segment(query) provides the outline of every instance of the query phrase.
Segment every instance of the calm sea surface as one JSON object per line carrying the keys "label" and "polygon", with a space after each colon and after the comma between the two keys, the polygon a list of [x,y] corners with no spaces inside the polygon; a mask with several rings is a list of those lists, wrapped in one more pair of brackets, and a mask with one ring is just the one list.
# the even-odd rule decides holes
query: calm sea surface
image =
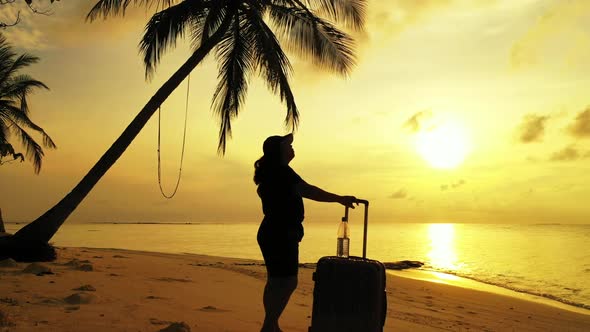
{"label": "calm sea surface", "polygon": [[[445,272],[514,290],[542,296],[569,304],[590,309],[590,225],[543,224],[539,225],[469,224],[374,224],[369,226],[367,256],[382,261],[417,260],[425,263],[424,269]],[[115,248],[174,253],[191,253],[262,260],[256,241],[258,223],[238,224],[72,224],[66,223],[51,241],[58,246],[78,246],[104,248]],[[300,262],[316,262],[320,257],[335,254],[337,224],[316,224],[310,223],[305,225],[305,236],[300,246]],[[351,223],[351,255],[362,256],[362,224]],[[8,231],[14,232],[24,225],[6,224]]]}

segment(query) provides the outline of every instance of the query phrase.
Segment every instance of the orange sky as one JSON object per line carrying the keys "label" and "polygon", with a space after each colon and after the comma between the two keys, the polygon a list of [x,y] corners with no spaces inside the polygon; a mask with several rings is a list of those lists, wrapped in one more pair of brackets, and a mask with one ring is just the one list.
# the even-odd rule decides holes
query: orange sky
{"label": "orange sky", "polygon": [[[590,196],[590,64],[586,60],[590,54],[589,1],[532,0],[469,0],[393,1],[370,1],[367,32],[359,38],[358,65],[347,80],[321,71],[293,56],[295,74],[292,85],[301,113],[301,126],[295,134],[293,168],[308,182],[333,192],[354,195],[371,200],[371,219],[377,222],[436,222],[589,223],[590,207],[583,198]],[[26,72],[47,84],[51,91],[39,91],[31,97],[32,119],[51,135],[59,149],[47,152],[40,175],[35,175],[30,164],[8,164],[0,167],[0,207],[6,220],[29,221],[39,216],[70,191],[113,142],[165,79],[188,57],[186,44],[164,57],[153,82],[145,82],[137,45],[146,18],[142,10],[129,13],[128,18],[84,23],[83,18],[95,1],[63,1],[55,4],[52,17],[24,15],[22,24],[5,32],[10,42],[42,59]],[[224,158],[216,156],[217,123],[209,108],[218,73],[212,57],[192,74],[187,145],[180,189],[175,199],[165,200],[158,191],[156,150],[157,116],[153,117],[131,146],[72,215],[68,222],[103,221],[235,222],[260,220],[261,213],[252,178],[253,162],[260,156],[262,140],[272,134],[284,134],[285,109],[257,78],[252,81],[244,109],[234,125],[234,134]],[[182,85],[163,106],[162,149],[165,188],[171,189],[176,179],[181,146],[186,86]],[[454,168],[437,168],[416,146],[417,139],[449,124],[460,134],[459,142],[426,142],[443,159],[451,153],[447,148],[461,143],[469,149]],[[306,201],[306,221],[339,221],[342,209],[336,204],[322,204]],[[2,21],[17,9],[6,7],[0,15]]]}

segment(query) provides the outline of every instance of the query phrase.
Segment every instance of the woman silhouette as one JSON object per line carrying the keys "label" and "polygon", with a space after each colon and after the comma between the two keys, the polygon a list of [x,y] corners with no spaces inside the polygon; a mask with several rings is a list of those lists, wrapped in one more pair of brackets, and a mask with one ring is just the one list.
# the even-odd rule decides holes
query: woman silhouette
{"label": "woman silhouette", "polygon": [[337,202],[349,207],[354,208],[353,204],[359,201],[353,196],[340,196],[323,190],[307,183],[288,165],[295,155],[292,147],[293,135],[289,134],[285,136],[271,136],[264,141],[263,148],[264,155],[255,162],[254,182],[258,186],[257,192],[261,200],[264,216],[258,231],[257,238],[265,263],[267,271],[267,282],[264,289],[263,300],[265,312],[265,317],[261,332],[274,332],[281,331],[278,322],[279,318],[297,285],[299,243],[303,237],[304,231],[302,223],[304,218],[304,206],[302,197],[322,202]]}

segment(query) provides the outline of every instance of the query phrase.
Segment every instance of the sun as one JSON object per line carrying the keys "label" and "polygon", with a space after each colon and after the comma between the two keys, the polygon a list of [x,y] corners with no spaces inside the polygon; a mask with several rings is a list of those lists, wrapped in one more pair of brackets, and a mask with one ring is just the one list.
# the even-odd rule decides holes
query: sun
{"label": "sun", "polygon": [[447,122],[436,126],[428,130],[424,130],[418,133],[416,139],[416,148],[418,152],[432,167],[440,169],[449,169],[456,168],[464,161],[470,150],[469,138],[468,138],[464,129],[453,123]]}

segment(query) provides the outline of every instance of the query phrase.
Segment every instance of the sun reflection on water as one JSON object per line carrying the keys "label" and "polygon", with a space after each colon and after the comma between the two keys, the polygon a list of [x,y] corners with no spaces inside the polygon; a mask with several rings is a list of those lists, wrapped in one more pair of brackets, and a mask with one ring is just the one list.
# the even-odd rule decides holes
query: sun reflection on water
{"label": "sun reflection on water", "polygon": [[450,270],[455,270],[458,268],[457,263],[457,257],[454,240],[455,230],[453,224],[430,224],[428,227],[429,238],[430,242],[430,249],[427,255],[430,260],[431,265],[436,268]]}

